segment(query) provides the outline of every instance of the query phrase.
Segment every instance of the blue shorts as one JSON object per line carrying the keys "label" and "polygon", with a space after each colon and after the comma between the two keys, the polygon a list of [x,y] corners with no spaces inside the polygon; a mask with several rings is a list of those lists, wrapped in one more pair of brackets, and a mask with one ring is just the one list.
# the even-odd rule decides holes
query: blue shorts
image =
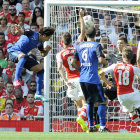
{"label": "blue shorts", "polygon": [[[35,60],[31,58],[28,56],[27,55],[27,59],[24,65],[24,69],[25,68],[29,70],[34,66],[38,65],[39,63]],[[19,51],[17,52],[9,52],[9,60],[15,63],[18,63],[18,55],[22,52]]]}
{"label": "blue shorts", "polygon": [[93,84],[84,82],[80,82],[81,87],[86,101],[88,103],[93,103],[93,104],[105,102],[106,100],[105,96],[104,98],[104,93],[103,88],[101,84]]}

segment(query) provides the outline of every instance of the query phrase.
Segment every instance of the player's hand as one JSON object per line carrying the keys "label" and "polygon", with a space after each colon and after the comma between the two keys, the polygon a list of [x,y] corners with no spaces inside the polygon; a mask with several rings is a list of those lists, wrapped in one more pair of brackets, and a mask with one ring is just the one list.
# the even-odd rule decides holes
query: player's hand
{"label": "player's hand", "polygon": [[84,17],[84,10],[83,9],[79,9],[79,15],[80,17]]}
{"label": "player's hand", "polygon": [[15,34],[20,33],[20,34],[24,34],[24,30],[22,29],[20,25],[15,24]]}
{"label": "player's hand", "polygon": [[68,86],[72,88],[72,89],[76,88],[73,83],[67,81],[66,84]]}
{"label": "player's hand", "polygon": [[51,46],[47,45],[44,49],[44,51],[40,51],[40,55],[43,57],[45,57],[52,48]]}

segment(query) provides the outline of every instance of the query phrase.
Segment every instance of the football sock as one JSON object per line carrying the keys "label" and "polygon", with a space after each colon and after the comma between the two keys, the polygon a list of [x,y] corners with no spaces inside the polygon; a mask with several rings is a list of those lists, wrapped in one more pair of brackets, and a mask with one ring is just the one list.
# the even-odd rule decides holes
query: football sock
{"label": "football sock", "polygon": [[89,128],[90,127],[94,126],[94,116],[93,118],[94,105],[93,103],[89,103],[87,106],[87,116],[89,124]]}
{"label": "football sock", "polygon": [[101,103],[98,107],[98,113],[100,122],[100,126],[106,126],[106,105],[102,104]]}
{"label": "football sock", "polygon": [[38,72],[37,75],[37,81],[36,79],[37,85],[36,94],[38,95],[42,95],[42,91],[41,91],[43,87],[44,74],[44,70],[42,70]]}
{"label": "football sock", "polygon": [[23,69],[24,65],[26,61],[26,56],[22,56],[19,61],[16,67],[15,77],[14,81],[17,80],[19,80],[21,73]]}

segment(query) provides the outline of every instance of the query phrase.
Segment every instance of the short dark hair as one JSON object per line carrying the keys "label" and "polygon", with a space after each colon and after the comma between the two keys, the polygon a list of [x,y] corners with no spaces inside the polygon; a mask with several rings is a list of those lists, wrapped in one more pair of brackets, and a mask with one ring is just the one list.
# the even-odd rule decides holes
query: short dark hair
{"label": "short dark hair", "polygon": [[54,34],[55,28],[51,27],[44,27],[40,29],[39,33],[42,35],[50,36]]}
{"label": "short dark hair", "polygon": [[63,38],[62,37],[63,42],[65,45],[69,45],[71,43],[72,39],[71,34],[69,32],[65,32],[67,33],[64,33]]}
{"label": "short dark hair", "polygon": [[128,42],[126,37],[125,36],[121,36],[117,39],[119,40],[123,40],[127,45]]}
{"label": "short dark hair", "polygon": [[94,38],[96,34],[96,31],[94,25],[93,25],[91,26],[90,26],[85,30],[87,37],[92,38]]}
{"label": "short dark hair", "polygon": [[133,52],[131,48],[129,47],[124,47],[122,51],[122,55],[126,57],[124,58],[129,61],[131,61],[133,58]]}
{"label": "short dark hair", "polygon": [[37,25],[38,24],[34,22],[29,25],[31,26],[35,26],[40,27]]}

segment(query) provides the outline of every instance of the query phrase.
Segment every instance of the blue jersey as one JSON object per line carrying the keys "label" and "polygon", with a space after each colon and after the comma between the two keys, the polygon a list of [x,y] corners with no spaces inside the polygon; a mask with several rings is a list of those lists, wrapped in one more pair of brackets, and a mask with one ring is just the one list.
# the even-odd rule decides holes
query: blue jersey
{"label": "blue jersey", "polygon": [[101,83],[100,80],[98,73],[98,57],[103,57],[104,55],[102,51],[102,46],[98,43],[92,41],[88,41],[83,43],[78,46],[77,45],[76,51],[74,55],[74,57],[78,60],[80,60],[80,65],[81,63],[80,70],[80,82],[85,82],[95,84],[99,84]]}
{"label": "blue jersey", "polygon": [[32,50],[32,49],[37,48],[40,50],[44,49],[43,48],[43,45],[41,41],[39,41],[39,34],[36,32],[30,30],[26,30],[28,31],[25,31],[24,36],[23,34],[20,38],[12,47],[8,48],[8,52],[14,52],[19,51],[24,53],[25,54],[26,54]]}

